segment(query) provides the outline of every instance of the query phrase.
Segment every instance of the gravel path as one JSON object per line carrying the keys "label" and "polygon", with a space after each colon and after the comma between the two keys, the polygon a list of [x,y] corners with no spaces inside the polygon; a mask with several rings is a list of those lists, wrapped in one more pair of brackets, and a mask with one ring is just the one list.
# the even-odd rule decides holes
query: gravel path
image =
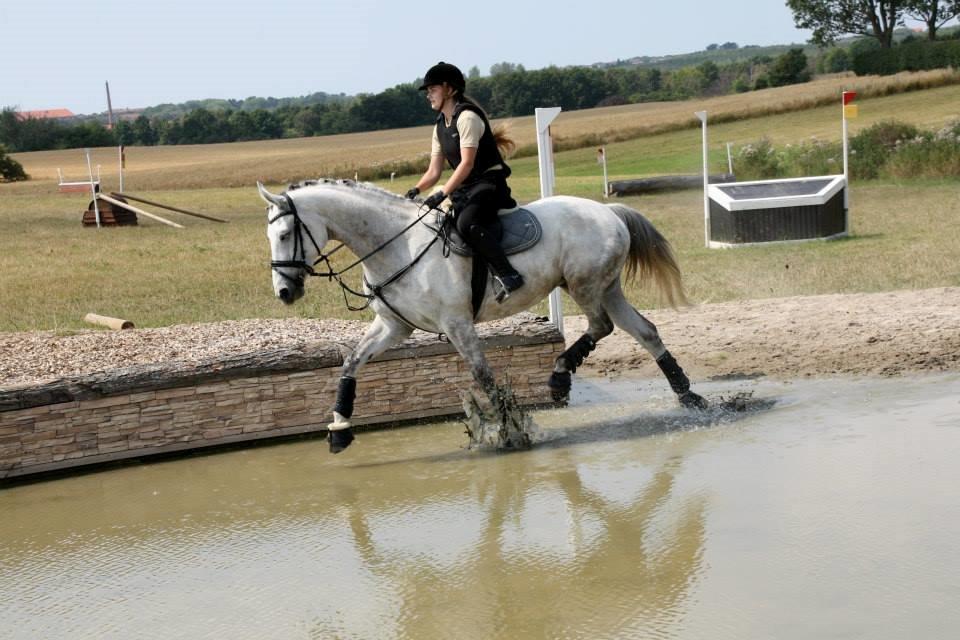
{"label": "gravel path", "polygon": [[[643,311],[657,326],[666,345],[693,379],[764,375],[782,378],[821,375],[896,375],[914,371],[960,370],[960,286],[927,290],[782,298],[702,305],[678,311],[666,310]],[[138,364],[149,364],[175,360],[188,363],[219,357],[327,341],[352,343],[362,335],[365,322],[334,320],[245,320],[125,331],[87,330],[61,336],[53,332],[0,333],[0,387],[18,386]],[[659,376],[659,372],[649,356],[630,337],[618,330],[601,342],[577,373],[596,376]],[[575,340],[585,328],[583,316],[570,316],[565,322],[567,342]]]}

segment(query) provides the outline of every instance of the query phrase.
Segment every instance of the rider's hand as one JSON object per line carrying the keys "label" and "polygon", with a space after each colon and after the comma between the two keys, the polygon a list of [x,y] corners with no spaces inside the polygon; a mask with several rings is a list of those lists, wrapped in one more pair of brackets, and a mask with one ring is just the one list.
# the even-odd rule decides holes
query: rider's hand
{"label": "rider's hand", "polygon": [[406,198],[412,200],[420,194],[420,189],[415,186],[407,191],[405,195]]}
{"label": "rider's hand", "polygon": [[443,201],[447,197],[445,193],[441,190],[436,192],[431,195],[424,201],[424,205],[431,209],[436,209]]}

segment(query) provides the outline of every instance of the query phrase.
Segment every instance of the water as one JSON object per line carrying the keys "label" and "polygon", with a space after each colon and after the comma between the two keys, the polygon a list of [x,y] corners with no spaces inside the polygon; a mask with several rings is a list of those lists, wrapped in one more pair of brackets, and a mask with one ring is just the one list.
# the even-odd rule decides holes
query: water
{"label": "water", "polygon": [[0,490],[0,638],[698,638],[954,638],[960,634],[960,499],[960,375],[891,380],[743,381],[697,385],[709,397],[752,390],[755,401],[745,413],[713,412],[697,418],[676,408],[665,384],[577,380],[572,408],[536,414],[546,440],[529,452],[501,454],[463,450],[466,440],[456,422],[362,434],[350,450],[334,458],[317,439],[125,468]]}

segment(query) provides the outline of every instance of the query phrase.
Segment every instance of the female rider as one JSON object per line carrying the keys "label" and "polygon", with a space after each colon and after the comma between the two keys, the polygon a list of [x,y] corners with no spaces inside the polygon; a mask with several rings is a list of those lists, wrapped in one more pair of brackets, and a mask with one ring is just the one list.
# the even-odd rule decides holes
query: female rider
{"label": "female rider", "polygon": [[423,201],[428,207],[435,208],[448,196],[453,204],[457,229],[472,249],[486,259],[501,288],[496,299],[500,303],[523,284],[523,277],[511,266],[500,245],[500,227],[498,209],[517,207],[506,181],[511,172],[497,145],[513,145],[505,136],[495,134],[483,109],[464,95],[466,81],[462,73],[455,65],[441,62],[428,69],[420,90],[425,90],[432,109],[438,113],[434,130],[430,164],[426,172],[406,196],[411,199],[438,182],[442,173],[445,160],[454,171],[442,188]]}

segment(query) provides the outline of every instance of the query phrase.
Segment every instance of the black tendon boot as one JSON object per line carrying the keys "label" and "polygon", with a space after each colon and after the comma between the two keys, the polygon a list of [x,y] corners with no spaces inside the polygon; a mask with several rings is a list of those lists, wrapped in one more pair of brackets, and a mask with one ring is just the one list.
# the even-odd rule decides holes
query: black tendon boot
{"label": "black tendon boot", "polygon": [[485,229],[479,225],[470,226],[469,240],[472,248],[486,259],[500,287],[500,291],[496,295],[497,302],[501,303],[508,298],[511,293],[523,286],[524,282],[522,275],[514,269],[507,259],[499,242]]}
{"label": "black tendon boot", "polygon": [[[342,417],[348,421],[353,412],[356,389],[356,380],[352,377],[344,376],[340,378],[334,407],[335,423]],[[343,451],[353,442],[354,438],[352,427],[347,426],[346,428],[335,429],[328,427],[328,438],[330,452],[335,454]]]}
{"label": "black tendon boot", "polygon": [[663,355],[656,361],[667,379],[673,391],[678,395],[678,399],[682,406],[687,408],[706,409],[708,405],[707,401],[702,397],[690,390],[690,384],[688,378],[669,351],[665,351]]}

